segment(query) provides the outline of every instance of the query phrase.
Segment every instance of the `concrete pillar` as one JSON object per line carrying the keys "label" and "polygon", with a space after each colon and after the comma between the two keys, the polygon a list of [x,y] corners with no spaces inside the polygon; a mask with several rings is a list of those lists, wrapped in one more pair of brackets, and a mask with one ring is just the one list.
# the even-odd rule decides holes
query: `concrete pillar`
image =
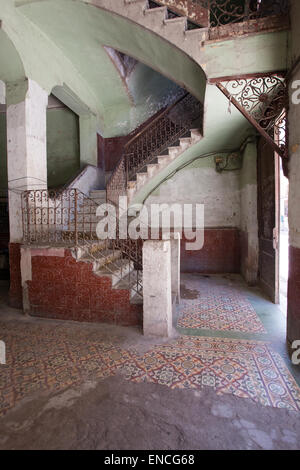
{"label": "concrete pillar", "polygon": [[88,164],[92,165],[97,166],[98,162],[97,135],[97,119],[95,115],[91,114],[85,114],[80,117],[79,121],[80,131],[80,162],[82,167]]}
{"label": "concrete pillar", "polygon": [[30,189],[43,189],[47,188],[47,163],[46,140],[46,112],[48,100],[48,94],[35,82],[29,79],[28,80],[17,84],[7,84],[7,157],[9,200],[10,238],[10,243],[21,243],[23,236],[22,224],[21,195],[22,191]]}
{"label": "concrete pillar", "polygon": [[172,302],[180,303],[180,269],[181,265],[180,261],[180,257],[181,249],[180,251],[181,236],[179,232],[173,233],[167,235],[163,235],[163,239],[170,240],[171,248],[171,282],[172,298]]}
{"label": "concrete pillar", "polygon": [[171,240],[148,240],[144,242],[143,251],[143,322],[144,334],[163,337],[170,337],[172,329],[172,296],[171,273]]}
{"label": "concrete pillar", "polygon": [[0,104],[5,104],[6,102],[6,89],[5,84],[4,82],[0,80]]}

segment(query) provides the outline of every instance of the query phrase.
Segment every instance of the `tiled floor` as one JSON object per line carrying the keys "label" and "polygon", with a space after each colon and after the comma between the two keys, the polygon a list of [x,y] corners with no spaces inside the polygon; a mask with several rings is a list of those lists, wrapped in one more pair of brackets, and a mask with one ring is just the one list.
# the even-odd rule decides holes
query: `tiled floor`
{"label": "tiled floor", "polygon": [[[23,399],[45,391],[60,391],[71,385],[81,384],[88,378],[101,378],[118,374],[133,382],[149,382],[163,384],[171,388],[200,389],[208,385],[220,394],[224,393],[254,400],[263,405],[300,411],[300,390],[292,374],[293,370],[283,352],[284,344],[284,324],[276,316],[278,311],[255,290],[248,291],[240,278],[228,277],[206,278],[190,275],[182,278],[183,297],[179,312],[179,337],[166,341],[148,340],[142,336],[138,330],[72,322],[55,321],[22,317],[15,311],[10,313],[5,306],[0,307],[0,339],[5,340],[7,351],[7,364],[0,367],[0,415],[4,415]],[[206,303],[204,320],[202,316],[204,298]],[[192,317],[183,312],[193,311]],[[127,339],[134,330],[131,342]],[[220,310],[222,321],[217,318]]]}
{"label": "tiled floor", "polygon": [[173,388],[201,388],[206,385],[213,388],[219,393],[231,393],[242,398],[251,398],[265,405],[300,411],[300,390],[279,355],[271,350],[267,344],[255,341],[183,336],[178,340],[170,344],[155,347],[143,356],[134,356],[123,365],[122,369],[127,378],[136,382],[147,381],[163,384]]}
{"label": "tiled floor", "polygon": [[180,317],[178,321],[178,326],[182,328],[194,329],[223,330],[237,331],[251,333],[266,333],[266,330],[246,296],[229,286],[219,285],[215,285],[203,278],[199,284],[198,291],[198,297],[194,300],[184,301],[180,311]]}

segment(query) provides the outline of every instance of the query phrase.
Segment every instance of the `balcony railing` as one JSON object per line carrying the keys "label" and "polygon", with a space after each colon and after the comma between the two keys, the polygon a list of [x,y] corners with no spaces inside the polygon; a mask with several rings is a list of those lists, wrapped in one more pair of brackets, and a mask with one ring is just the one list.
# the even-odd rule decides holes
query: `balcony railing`
{"label": "balcony railing", "polygon": [[182,16],[187,16],[188,20],[188,29],[192,29],[196,26],[204,28],[208,28],[208,35],[209,39],[220,39],[231,35],[235,35],[261,31],[269,29],[281,29],[289,23],[289,0],[151,0],[151,4],[159,6],[164,5],[168,7],[171,15]]}

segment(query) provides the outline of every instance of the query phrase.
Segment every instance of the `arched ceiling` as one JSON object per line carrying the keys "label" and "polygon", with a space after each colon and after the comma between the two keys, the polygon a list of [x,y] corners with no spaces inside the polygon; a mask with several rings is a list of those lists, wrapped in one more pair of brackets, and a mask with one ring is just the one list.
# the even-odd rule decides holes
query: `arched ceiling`
{"label": "arched ceiling", "polygon": [[[205,89],[205,76],[200,66],[184,53],[157,35],[126,19],[78,0],[58,0],[26,1],[0,0],[0,9],[3,21],[23,59],[27,76],[36,80],[50,92],[56,86],[66,85],[85,102],[94,113],[100,116],[101,133],[106,137],[128,133],[147,118],[146,108],[152,99],[158,103],[162,95],[170,89],[170,81],[162,77],[167,77],[190,91],[203,101]],[[140,68],[140,81],[137,74],[133,74],[134,86],[127,87],[104,47],[109,46],[133,57],[149,67]],[[173,62],[168,59],[174,57]],[[38,70],[37,61],[40,66]]]}
{"label": "arched ceiling", "polygon": [[25,79],[25,73],[23,65],[20,57],[14,45],[8,37],[6,33],[0,28],[0,79],[4,82],[15,82],[20,81]]}

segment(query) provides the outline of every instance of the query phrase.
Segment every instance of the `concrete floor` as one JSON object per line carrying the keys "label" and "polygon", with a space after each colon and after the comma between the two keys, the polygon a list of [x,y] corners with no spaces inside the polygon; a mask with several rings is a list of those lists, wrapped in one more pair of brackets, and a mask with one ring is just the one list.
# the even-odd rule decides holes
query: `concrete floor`
{"label": "concrete floor", "polygon": [[230,395],[219,396],[209,388],[200,391],[171,389],[161,385],[148,383],[134,384],[119,377],[114,377],[98,381],[87,381],[80,387],[71,387],[63,392],[47,395],[42,394],[25,402],[0,421],[0,449],[65,449],[150,450],[169,449],[173,450],[222,449],[299,449],[300,429],[299,413],[267,407]]}
{"label": "concrete floor", "polygon": [[[293,367],[288,359],[285,346],[285,319],[279,308],[273,305],[256,289],[246,287],[239,276],[218,276],[209,278],[186,274],[182,279],[182,303],[174,317],[174,327],[182,315],[182,306],[190,307],[197,301],[204,281],[210,283],[214,291],[225,288],[233,289],[236,295],[242,294],[253,307],[265,331],[258,333],[226,329],[226,324],[221,329],[209,330],[200,328],[190,329],[174,328],[174,336],[167,340],[144,338],[139,330],[108,325],[53,321],[22,316],[20,312],[7,306],[5,287],[0,294],[0,337],[7,339],[13,359],[8,358],[7,366],[0,366],[0,408],[3,412],[0,418],[0,449],[89,449],[126,450],[143,449],[147,450],[168,449],[300,449],[300,416],[299,411],[264,405],[258,391],[252,390],[253,398],[243,398],[247,391],[242,388],[228,388],[224,393],[215,387],[195,384],[192,379],[195,374],[185,370],[187,380],[178,383],[183,364],[194,360],[199,374],[207,358],[202,349],[215,341],[216,345],[247,345],[255,350],[257,346],[270,348],[283,358],[286,369],[300,382],[299,366]],[[246,355],[235,353],[218,357],[218,363],[233,359],[246,369],[258,356],[250,354],[250,348]],[[294,397],[299,397],[297,386],[294,382]],[[160,367],[155,369],[153,363],[160,360]],[[176,375],[169,373],[171,365],[176,371]],[[163,371],[159,376],[155,375],[156,370]],[[273,372],[278,370],[275,362]],[[207,355],[215,354],[207,350]]]}

